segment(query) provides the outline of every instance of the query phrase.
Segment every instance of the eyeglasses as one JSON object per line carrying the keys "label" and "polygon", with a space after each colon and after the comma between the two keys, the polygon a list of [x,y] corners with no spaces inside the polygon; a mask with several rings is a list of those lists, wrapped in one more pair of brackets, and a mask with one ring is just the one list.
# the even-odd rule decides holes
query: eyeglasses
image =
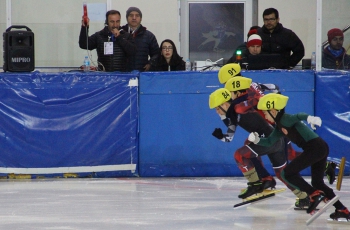
{"label": "eyeglasses", "polygon": [[266,22],[272,22],[276,20],[276,18],[264,18],[263,21]]}
{"label": "eyeglasses", "polygon": [[172,50],[174,48],[171,46],[167,47],[162,47],[162,50]]}

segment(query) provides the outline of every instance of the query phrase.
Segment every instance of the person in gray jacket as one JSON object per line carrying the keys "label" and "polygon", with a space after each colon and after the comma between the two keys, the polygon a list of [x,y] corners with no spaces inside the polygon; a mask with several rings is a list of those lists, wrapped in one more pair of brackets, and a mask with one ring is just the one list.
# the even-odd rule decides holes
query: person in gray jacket
{"label": "person in gray jacket", "polygon": [[122,29],[132,34],[137,48],[137,51],[130,61],[130,68],[133,70],[144,71],[148,71],[151,66],[151,61],[157,58],[159,51],[159,45],[156,38],[154,34],[145,27],[141,25],[142,17],[142,13],[139,8],[135,7],[130,7],[126,12],[126,16],[128,24],[124,25]]}
{"label": "person in gray jacket", "polygon": [[121,16],[119,11],[111,10],[106,13],[106,17],[105,26],[102,30],[97,32],[90,36],[88,36],[89,21],[88,17],[87,19],[86,25],[82,17],[82,24],[79,39],[79,48],[91,50],[96,49],[98,58],[98,70],[106,71],[110,72],[115,71],[120,71],[124,72],[133,70],[128,68],[131,65],[127,63],[129,62],[136,53],[136,46],[132,37],[130,33],[121,29],[120,26],[120,22]]}

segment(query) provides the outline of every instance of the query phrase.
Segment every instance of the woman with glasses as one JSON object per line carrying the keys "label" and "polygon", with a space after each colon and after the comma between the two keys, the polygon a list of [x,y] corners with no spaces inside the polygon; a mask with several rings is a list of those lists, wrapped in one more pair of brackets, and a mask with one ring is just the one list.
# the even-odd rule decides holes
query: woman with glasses
{"label": "woman with glasses", "polygon": [[166,39],[161,43],[160,48],[160,53],[157,58],[152,61],[151,62],[151,66],[150,71],[181,71],[185,70],[185,62],[181,56],[177,53],[177,50],[175,45],[173,41],[169,39]]}

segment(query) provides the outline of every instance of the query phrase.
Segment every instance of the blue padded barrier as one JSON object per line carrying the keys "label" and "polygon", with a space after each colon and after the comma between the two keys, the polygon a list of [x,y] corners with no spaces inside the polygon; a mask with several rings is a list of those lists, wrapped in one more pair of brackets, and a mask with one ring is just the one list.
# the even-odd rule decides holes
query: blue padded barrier
{"label": "blue padded barrier", "polygon": [[[234,151],[241,146],[249,134],[239,127],[232,143],[224,143],[214,138],[211,134],[215,127],[219,127],[226,131],[226,128],[214,110],[210,110],[208,106],[209,93],[222,86],[219,82],[217,77],[218,71],[208,72],[146,72],[140,74],[140,128],[139,151],[139,174],[144,177],[153,176],[242,176],[233,158]],[[302,112],[313,114],[314,110],[314,71],[291,71],[275,70],[273,71],[256,71],[242,72],[243,76],[251,77],[255,82],[266,83],[274,83],[279,85],[285,95],[290,96],[287,112],[291,113]],[[267,157],[262,157],[269,171],[274,174]],[[310,174],[307,169],[302,174]]]}
{"label": "blue padded barrier", "polygon": [[350,171],[349,163],[350,159],[350,72],[336,71],[325,71],[316,74],[315,110],[316,115],[322,117],[322,125],[316,132],[328,143],[330,150],[329,159],[339,163],[342,157],[346,157],[345,175],[349,175]]}
{"label": "blue padded barrier", "polygon": [[78,72],[62,73],[0,73],[0,150],[1,154],[0,163],[0,173],[4,175],[17,174],[28,174],[32,177],[41,176],[61,176],[69,174],[73,177],[95,177],[128,176],[137,175],[138,151],[138,93],[137,80],[138,74],[98,73],[82,73]]}
{"label": "blue padded barrier", "polygon": [[[205,72],[155,72],[141,73],[139,81],[140,88],[138,101],[138,89],[134,81],[140,74],[99,73],[0,73],[0,114],[2,122],[0,124],[0,150],[2,154],[0,161],[0,174],[21,173],[36,175],[60,176],[64,173],[75,173],[79,176],[109,177],[122,176],[242,176],[233,159],[234,150],[242,145],[248,133],[239,128],[233,142],[224,144],[210,135],[216,127],[225,128],[216,113],[208,108],[208,98],[210,93],[221,86],[217,78],[217,71]],[[338,162],[343,155],[350,159],[348,152],[349,146],[349,90],[350,82],[349,73],[339,72],[318,72],[315,79],[314,71],[290,71],[274,70],[272,71],[243,71],[242,75],[250,77],[256,82],[278,84],[283,94],[290,97],[287,109],[288,113],[304,112],[314,114],[321,117],[324,123],[316,132],[326,140],[330,147],[330,158]],[[266,167],[273,173],[267,157],[263,157]],[[311,175],[308,169],[303,171],[303,175]],[[141,125],[138,139],[138,121]],[[345,172],[349,174],[348,160]]]}

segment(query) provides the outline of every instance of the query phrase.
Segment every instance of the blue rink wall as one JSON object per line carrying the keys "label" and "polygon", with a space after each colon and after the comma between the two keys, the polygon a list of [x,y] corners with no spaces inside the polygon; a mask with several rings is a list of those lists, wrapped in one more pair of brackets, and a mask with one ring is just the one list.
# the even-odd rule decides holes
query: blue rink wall
{"label": "blue rink wall", "polygon": [[[59,73],[0,73],[0,153],[0,176],[27,175],[32,178],[42,176],[75,177],[107,177],[130,176],[152,177],[167,176],[171,177],[184,176],[242,176],[233,158],[234,150],[243,145],[248,133],[239,127],[232,143],[223,143],[210,135],[215,128],[227,129],[216,113],[208,107],[208,95],[222,85],[218,82],[217,71],[208,72],[178,72],[88,73],[73,72]],[[350,159],[348,151],[350,144],[350,111],[349,94],[350,80],[349,73],[334,72],[292,71],[273,70],[275,71],[257,71],[241,72],[245,76],[250,77],[256,82],[278,84],[283,94],[290,97],[287,109],[288,113],[304,112],[320,116],[324,123],[317,131],[330,145],[330,158],[338,163],[342,155]],[[272,173],[272,168],[267,157],[263,157],[267,169]],[[309,176],[311,172],[307,169],[301,174]],[[349,166],[345,171],[349,175]]]}
{"label": "blue rink wall", "polygon": [[17,175],[26,175],[31,178],[42,176],[75,177],[97,177],[132,176],[138,173],[138,98],[137,75],[128,74],[88,73],[44,73],[35,72],[31,73],[0,73],[0,174],[13,178]]}
{"label": "blue rink wall", "polygon": [[[139,170],[140,176],[243,176],[233,158],[234,151],[242,145],[249,134],[239,127],[236,131],[233,141],[229,143],[222,142],[212,136],[212,132],[216,128],[227,129],[214,110],[210,110],[208,104],[209,93],[223,86],[218,82],[217,71],[214,72],[150,73],[141,73],[140,78],[140,135]],[[297,72],[283,71],[257,71],[255,72],[242,72],[243,76],[251,77],[255,82],[264,83],[274,83],[278,85],[283,93],[291,98],[287,112],[295,112],[302,111],[313,114],[314,102],[314,73],[310,71]],[[272,168],[267,156],[262,158],[268,170],[272,173]]]}
{"label": "blue rink wall", "polygon": [[[222,86],[218,81],[216,70],[212,72],[140,73],[140,111],[139,174],[144,177],[161,176],[242,176],[233,158],[234,151],[242,146],[249,133],[240,128],[237,129],[234,139],[231,143],[224,143],[214,138],[211,134],[215,128],[226,128],[214,110],[210,110],[208,106],[209,93]],[[323,120],[323,125],[316,130],[328,143],[330,147],[330,159],[339,162],[344,155],[349,161],[350,135],[350,125],[349,92],[350,82],[349,73],[330,72],[318,73],[311,71],[301,71],[268,70],[264,71],[252,71],[242,72],[242,75],[252,78],[254,82],[265,83],[273,83],[279,85],[281,92],[290,97],[286,112],[291,113],[305,112],[312,115],[320,116]],[[266,155],[263,160],[269,172],[273,174],[271,165]],[[310,175],[310,168],[302,171],[302,175]],[[345,173],[349,174],[348,161]],[[294,144],[295,149],[299,150]]]}

